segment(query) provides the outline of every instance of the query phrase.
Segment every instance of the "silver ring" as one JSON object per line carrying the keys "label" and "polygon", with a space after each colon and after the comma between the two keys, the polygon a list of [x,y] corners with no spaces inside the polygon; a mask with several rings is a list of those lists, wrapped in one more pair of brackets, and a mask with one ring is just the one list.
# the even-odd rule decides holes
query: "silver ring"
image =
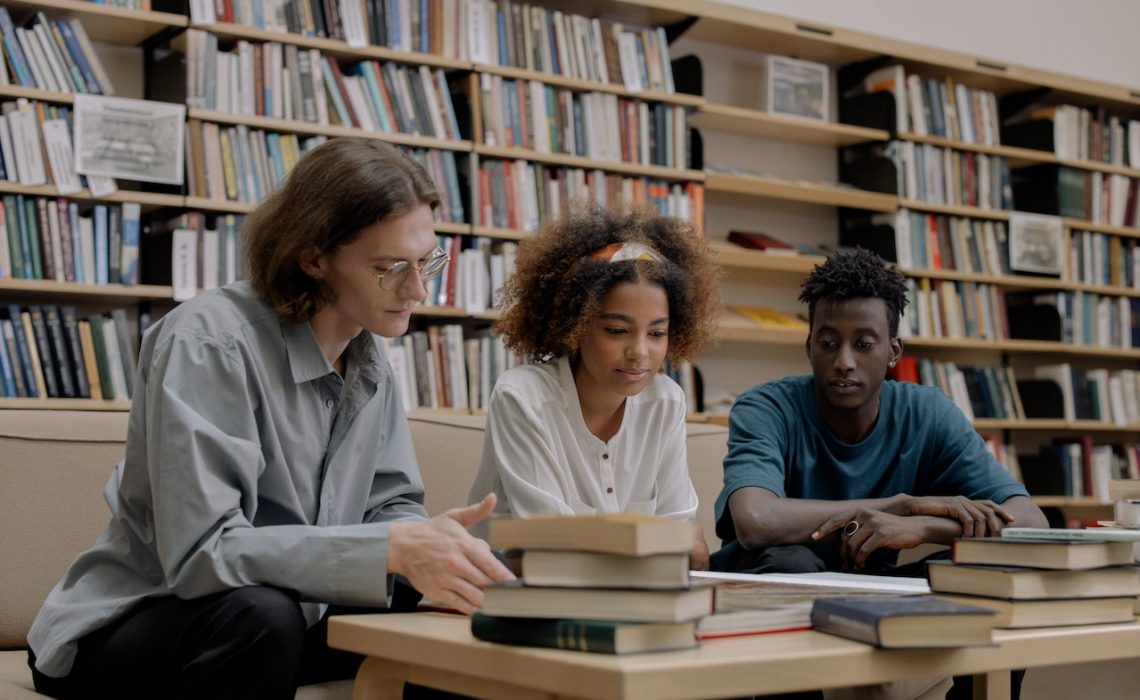
{"label": "silver ring", "polygon": [[846,524],[843,530],[843,534],[848,537],[850,537],[857,533],[861,526],[861,525],[858,521],[853,519]]}

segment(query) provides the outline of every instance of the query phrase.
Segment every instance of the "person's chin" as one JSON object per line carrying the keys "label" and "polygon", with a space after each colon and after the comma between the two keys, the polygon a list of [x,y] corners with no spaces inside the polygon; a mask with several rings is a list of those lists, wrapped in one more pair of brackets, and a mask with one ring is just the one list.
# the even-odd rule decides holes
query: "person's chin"
{"label": "person's chin", "polygon": [[841,409],[857,409],[866,403],[867,397],[865,390],[851,393],[838,393],[831,391],[824,392],[829,402],[833,407]]}
{"label": "person's chin", "polygon": [[388,318],[382,319],[374,323],[368,330],[374,334],[386,337],[397,337],[405,334],[410,324],[410,319],[406,317]]}

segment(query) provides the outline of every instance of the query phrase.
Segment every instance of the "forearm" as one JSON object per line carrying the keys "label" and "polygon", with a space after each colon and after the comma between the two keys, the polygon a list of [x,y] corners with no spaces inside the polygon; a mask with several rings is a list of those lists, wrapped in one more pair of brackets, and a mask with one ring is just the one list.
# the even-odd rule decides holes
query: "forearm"
{"label": "forearm", "polygon": [[822,523],[838,514],[862,509],[891,510],[896,504],[899,497],[837,501],[785,498],[781,498],[764,489],[748,488],[735,491],[729,499],[737,538],[746,549],[756,549],[775,545],[798,544],[810,544],[815,541],[810,537]]}

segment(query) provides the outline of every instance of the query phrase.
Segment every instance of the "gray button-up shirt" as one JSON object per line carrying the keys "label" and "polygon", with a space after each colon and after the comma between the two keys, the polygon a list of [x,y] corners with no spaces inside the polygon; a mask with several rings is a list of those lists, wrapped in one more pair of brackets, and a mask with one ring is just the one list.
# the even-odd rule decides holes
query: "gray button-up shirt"
{"label": "gray button-up shirt", "polygon": [[309,325],[286,323],[243,282],[198,296],[165,316],[147,333],[141,348],[124,461],[118,464],[104,492],[112,518],[93,548],[80,555],[48,597],[29,634],[40,672],[57,677],[69,674],[79,638],[120,618],[143,598],[173,595],[190,599],[246,585],[270,585],[299,592],[308,623],[316,623],[328,603],[377,606],[388,604],[391,580],[386,569],[389,521],[425,519],[422,484],[404,411],[385,356],[375,337],[364,331],[349,344],[343,381],[324,356]]}

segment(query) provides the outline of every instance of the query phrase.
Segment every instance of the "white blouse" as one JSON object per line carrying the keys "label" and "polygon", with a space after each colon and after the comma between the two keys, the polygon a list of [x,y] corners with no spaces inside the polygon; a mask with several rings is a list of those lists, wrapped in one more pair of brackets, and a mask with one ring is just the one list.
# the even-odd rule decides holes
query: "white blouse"
{"label": "white blouse", "polygon": [[607,443],[590,433],[584,420],[568,358],[564,357],[550,363],[517,367],[500,376],[492,393],[481,465],[468,499],[476,503],[492,490],[498,497],[495,513],[519,516],[639,512],[688,521],[694,518],[698,502],[688,471],[685,436],[686,401],[682,389],[668,377],[659,374],[640,394],[627,398],[621,428]]}

